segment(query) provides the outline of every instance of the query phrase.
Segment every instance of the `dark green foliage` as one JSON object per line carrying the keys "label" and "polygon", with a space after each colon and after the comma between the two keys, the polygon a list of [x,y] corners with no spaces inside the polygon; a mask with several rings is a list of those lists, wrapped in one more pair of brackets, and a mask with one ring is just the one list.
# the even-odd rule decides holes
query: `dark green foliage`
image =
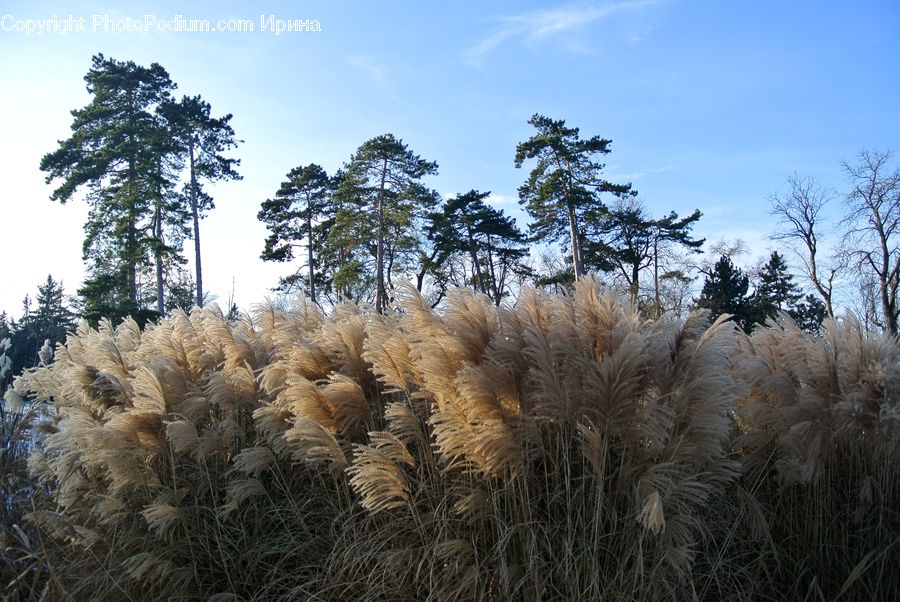
{"label": "dark green foliage", "polygon": [[769,260],[763,267],[759,275],[756,288],[757,305],[764,319],[776,317],[779,311],[786,311],[800,299],[801,295],[793,281],[793,276],[789,273],[783,257],[778,252],[773,252]]}
{"label": "dark green foliage", "polygon": [[[375,307],[379,313],[385,310],[393,274],[408,272],[422,255],[419,232],[426,213],[437,203],[438,194],[422,185],[421,178],[437,173],[437,163],[425,161],[392,134],[385,134],[368,140],[359,147],[346,166],[337,193],[343,206],[341,215],[337,217],[340,235],[347,241],[347,233],[357,237],[356,243],[368,249],[374,261]],[[346,261],[341,269],[345,273],[352,267],[354,278],[358,283],[360,259]],[[352,217],[355,223],[347,225],[346,220]]]}
{"label": "dark green foliage", "polygon": [[699,298],[697,302],[697,307],[709,309],[712,320],[724,314],[730,314],[736,323],[747,332],[750,332],[757,321],[756,307],[752,298],[748,293],[749,289],[749,278],[738,268],[731,261],[728,257],[723,255],[716,263],[711,273],[707,275]]}
{"label": "dark green foliage", "polygon": [[659,284],[659,253],[668,246],[677,245],[698,253],[706,239],[691,239],[690,230],[702,215],[698,209],[688,216],[680,219],[674,211],[661,219],[653,219],[647,215],[645,208],[634,199],[629,198],[611,207],[603,218],[590,225],[588,233],[590,237],[585,244],[586,267],[607,271],[617,271],[624,277],[630,288],[632,304],[638,305],[639,301],[640,285],[640,273],[648,268],[653,268],[654,282],[654,304],[658,309],[660,305]]}
{"label": "dark green foliage", "polygon": [[777,252],[773,252],[769,260],[762,269],[757,280],[754,298],[757,314],[756,321],[760,323],[777,317],[779,312],[786,312],[804,331],[815,332],[819,329],[826,315],[825,304],[813,295],[803,295],[794,281],[794,276],[788,272],[788,268],[782,256]]}
{"label": "dark green foliage", "polygon": [[600,193],[610,193],[620,197],[636,194],[629,185],[612,184],[600,176],[605,165],[597,161],[597,157],[609,154],[611,141],[597,136],[582,140],[579,135],[579,129],[566,127],[564,120],[555,120],[536,114],[528,121],[538,132],[530,138],[516,146],[515,164],[518,169],[527,160],[538,159],[527,180],[519,189],[520,202],[533,220],[529,226],[532,239],[537,242],[554,242],[565,238],[569,242],[576,280],[586,274],[583,254],[584,240],[584,222],[601,219],[608,213],[600,197]]}
{"label": "dark green foliage", "polygon": [[57,343],[65,342],[67,333],[75,328],[76,322],[70,301],[66,299],[62,283],[55,281],[49,274],[46,281],[38,287],[38,291],[33,304],[31,297],[26,295],[23,301],[22,315],[18,321],[12,320],[8,321],[4,311],[0,323],[0,339],[10,338],[11,347],[6,353],[11,363],[6,380],[0,384],[10,384],[12,376],[20,374],[23,370],[38,365],[40,359],[39,353],[46,341],[51,351]]}
{"label": "dark green foliage", "polygon": [[204,301],[202,275],[199,222],[206,212],[214,208],[213,199],[203,189],[203,181],[210,182],[242,179],[235,169],[241,160],[227,157],[223,153],[237,146],[239,142],[231,125],[232,113],[216,119],[212,117],[210,104],[197,95],[193,97],[183,96],[179,102],[170,101],[161,105],[159,112],[166,122],[168,131],[177,153],[188,168],[188,181],[181,196],[183,223],[191,221],[195,249],[196,304],[202,307]]}
{"label": "dark green foliage", "polygon": [[282,183],[274,198],[263,201],[257,218],[266,225],[270,233],[261,256],[262,260],[284,262],[294,259],[294,248],[305,245],[307,252],[307,263],[296,270],[294,274],[281,279],[279,289],[289,291],[301,280],[300,270],[306,266],[305,292],[313,302],[317,301],[316,282],[322,280],[322,273],[316,262],[328,235],[328,226],[333,223],[331,211],[335,183],[320,165],[310,164],[304,167],[296,167],[287,174],[287,180]]}
{"label": "dark green foliage", "polygon": [[808,293],[805,298],[796,303],[788,312],[791,317],[797,324],[803,330],[810,333],[815,333],[819,331],[823,322],[827,316],[827,308],[821,299],[816,296]]}
{"label": "dark green foliage", "polygon": [[72,136],[60,142],[58,150],[43,156],[40,167],[47,173],[47,183],[58,183],[50,198],[65,203],[79,190],[84,189],[91,210],[85,227],[84,258],[94,264],[101,254],[103,262],[114,264],[112,270],[102,270],[106,278],[123,279],[115,287],[108,283],[103,289],[127,290],[127,299],[133,307],[139,305],[138,274],[156,240],[143,223],[153,211],[153,202],[160,197],[160,123],[152,111],[167,100],[174,86],[164,68],[154,62],[148,69],[131,61],[121,62],[99,54],[93,57],[92,66],[85,78],[91,101],[85,108],[73,110]]}
{"label": "dark green foliage", "polygon": [[529,275],[530,270],[523,262],[528,255],[525,236],[518,230],[513,219],[484,202],[491,193],[472,190],[447,201],[441,212],[433,215],[429,235],[445,262],[453,255],[464,257],[468,265],[466,283],[475,290],[489,296],[497,306],[509,294],[508,287],[512,277]]}

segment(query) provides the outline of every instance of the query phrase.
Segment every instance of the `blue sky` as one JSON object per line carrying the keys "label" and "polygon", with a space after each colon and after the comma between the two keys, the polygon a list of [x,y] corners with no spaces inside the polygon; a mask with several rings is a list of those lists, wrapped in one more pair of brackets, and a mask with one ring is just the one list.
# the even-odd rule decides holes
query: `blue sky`
{"label": "blue sky", "polygon": [[[491,189],[496,203],[525,221],[516,204],[516,190],[528,173],[512,165],[516,143],[530,136],[529,116],[540,112],[614,141],[605,172],[611,181],[631,181],[653,214],[705,212],[695,233],[710,239],[744,239],[756,255],[773,245],[765,238],[776,227],[767,212],[767,196],[785,189],[785,179],[793,172],[812,176],[839,192],[845,187],[839,165],[863,148],[899,148],[900,2],[731,2],[678,0],[603,2],[492,2],[334,1],[250,5],[227,3],[199,8],[184,2],[124,3],[0,2],[0,26],[24,21],[84,16],[88,31],[62,35],[0,30],[0,117],[2,124],[0,175],[0,307],[18,316],[21,298],[51,273],[73,294],[82,277],[80,250],[85,207],[76,201],[64,207],[48,200],[50,191],[37,164],[69,132],[70,111],[89,102],[82,79],[95,53],[140,63],[160,62],[179,85],[179,93],[203,95],[217,113],[233,112],[244,180],[216,187],[217,208],[202,225],[206,288],[224,300],[234,284],[237,302],[243,307],[262,299],[288,267],[258,260],[266,231],[255,219],[261,201],[273,194],[289,168],[316,161],[332,173],[366,139],[389,131],[404,139],[414,151],[441,166],[430,184],[441,193]],[[93,32],[94,15],[138,19],[250,19],[254,32]],[[319,21],[322,31],[273,33],[261,31],[260,15]]]}

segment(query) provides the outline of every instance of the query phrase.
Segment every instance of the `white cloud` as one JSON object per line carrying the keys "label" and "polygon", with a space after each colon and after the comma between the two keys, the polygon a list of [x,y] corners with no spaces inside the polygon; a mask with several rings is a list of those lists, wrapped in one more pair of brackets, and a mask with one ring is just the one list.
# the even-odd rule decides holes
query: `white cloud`
{"label": "white cloud", "polygon": [[498,18],[499,24],[492,32],[464,53],[466,62],[477,66],[481,64],[482,58],[498,47],[508,42],[516,40],[531,45],[550,41],[559,42],[570,52],[587,53],[592,52],[571,35],[590,24],[607,19],[617,14],[634,11],[661,4],[667,0],[630,0],[621,2],[608,2],[597,4],[571,4],[551,9],[537,10],[511,16]]}
{"label": "white cloud", "polygon": [[489,203],[493,205],[512,205],[518,203],[518,197],[509,195],[492,194],[485,200]]}
{"label": "white cloud", "polygon": [[389,97],[393,99],[397,98],[393,91],[388,84],[388,66],[371,55],[355,55],[347,58],[346,63],[351,66],[361,70],[366,73],[376,88]]}

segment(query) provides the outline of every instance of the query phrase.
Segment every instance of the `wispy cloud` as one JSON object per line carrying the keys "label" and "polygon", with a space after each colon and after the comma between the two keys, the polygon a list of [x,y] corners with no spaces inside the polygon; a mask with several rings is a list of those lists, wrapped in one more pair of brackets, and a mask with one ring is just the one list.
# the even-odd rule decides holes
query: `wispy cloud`
{"label": "wispy cloud", "polygon": [[586,4],[582,3],[565,5],[556,8],[532,11],[517,15],[498,18],[499,24],[495,29],[466,52],[464,58],[470,64],[480,66],[485,56],[498,47],[508,42],[515,41],[530,45],[551,41],[560,42],[571,52],[589,52],[589,50],[571,35],[591,24],[604,20],[621,13],[634,12],[664,3],[668,0],[627,0]]}
{"label": "wispy cloud", "polygon": [[367,75],[376,88],[389,97],[394,99],[398,98],[388,84],[388,66],[371,55],[355,55],[347,58],[346,63],[351,66],[361,70]]}

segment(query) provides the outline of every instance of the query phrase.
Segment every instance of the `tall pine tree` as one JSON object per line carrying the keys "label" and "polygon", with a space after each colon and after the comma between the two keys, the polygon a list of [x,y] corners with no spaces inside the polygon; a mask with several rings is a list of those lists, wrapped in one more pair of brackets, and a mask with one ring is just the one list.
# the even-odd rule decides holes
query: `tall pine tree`
{"label": "tall pine tree", "polygon": [[329,213],[332,206],[333,182],[323,168],[316,164],[293,168],[282,183],[274,198],[263,201],[258,217],[266,226],[270,233],[261,256],[262,260],[284,262],[295,259],[294,248],[305,247],[308,262],[293,274],[281,279],[280,288],[289,291],[300,278],[300,269],[307,267],[306,292],[312,301],[317,302],[316,281],[321,279],[321,273],[317,261],[318,251],[326,239],[327,231],[321,226],[328,223]]}
{"label": "tall pine tree", "polygon": [[528,121],[538,132],[517,146],[514,165],[520,169],[526,160],[537,159],[526,183],[519,188],[520,202],[533,220],[529,226],[532,238],[540,243],[568,239],[576,281],[585,275],[584,238],[584,221],[601,218],[606,212],[606,207],[601,198],[601,193],[609,193],[619,196],[634,194],[630,184],[613,184],[600,177],[605,165],[599,162],[598,157],[609,154],[611,141],[595,136],[585,140],[581,139],[578,128],[566,127],[564,120],[555,120],[536,114]]}
{"label": "tall pine tree", "polygon": [[159,162],[159,145],[155,143],[159,125],[153,111],[169,99],[170,91],[175,87],[164,68],[155,63],[148,67],[107,58],[99,54],[93,57],[92,66],[85,78],[91,101],[85,108],[73,110],[72,136],[60,142],[57,150],[42,157],[40,168],[47,173],[47,183],[58,183],[50,198],[65,204],[80,190],[84,190],[90,208],[83,250],[85,260],[89,262],[92,277],[82,289],[86,295],[97,294],[104,299],[85,299],[86,304],[105,311],[117,318],[141,309],[138,286],[138,273],[146,263],[154,239],[147,226],[158,184],[154,168]]}
{"label": "tall pine tree", "polygon": [[383,313],[388,301],[389,286],[394,270],[401,271],[408,267],[409,258],[419,259],[419,230],[417,226],[436,202],[436,194],[424,186],[421,181],[424,176],[437,174],[437,164],[423,159],[417,155],[401,140],[389,133],[369,140],[362,144],[345,167],[338,192],[345,203],[355,205],[358,213],[357,225],[363,228],[362,233],[370,233],[369,247],[374,260],[375,310]]}
{"label": "tall pine tree", "polygon": [[185,96],[178,102],[170,101],[160,106],[160,113],[167,123],[172,140],[188,169],[188,182],[183,193],[183,197],[192,226],[192,237],[194,242],[195,266],[196,304],[202,308],[204,301],[200,237],[200,220],[206,212],[215,207],[211,196],[203,190],[203,183],[243,179],[236,169],[240,164],[240,159],[226,157],[224,153],[240,144],[230,123],[232,117],[230,113],[218,118],[212,116],[211,105],[199,96]]}

